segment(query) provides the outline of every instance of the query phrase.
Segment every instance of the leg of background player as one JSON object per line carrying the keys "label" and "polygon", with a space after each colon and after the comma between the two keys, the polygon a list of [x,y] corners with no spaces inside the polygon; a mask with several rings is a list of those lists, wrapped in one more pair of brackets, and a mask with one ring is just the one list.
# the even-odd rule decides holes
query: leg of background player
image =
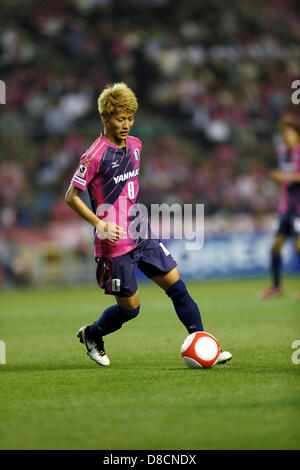
{"label": "leg of background player", "polygon": [[281,279],[281,249],[285,241],[285,237],[281,235],[277,235],[274,240],[274,241],[271,252],[271,267],[272,287],[276,288],[280,287]]}
{"label": "leg of background player", "polygon": [[298,268],[300,271],[300,235],[297,235],[295,238],[295,244],[298,260]]}
{"label": "leg of background player", "polygon": [[[298,263],[297,267],[299,272],[300,272],[300,235],[296,235],[295,240],[295,244],[297,255],[297,259]],[[293,300],[297,300],[300,301],[300,290],[293,294]]]}
{"label": "leg of background player", "polygon": [[286,239],[283,235],[276,235],[272,246],[271,253],[271,272],[272,286],[260,294],[260,298],[263,300],[270,298],[277,297],[282,294],[281,285],[280,287],[281,281],[281,249]]}

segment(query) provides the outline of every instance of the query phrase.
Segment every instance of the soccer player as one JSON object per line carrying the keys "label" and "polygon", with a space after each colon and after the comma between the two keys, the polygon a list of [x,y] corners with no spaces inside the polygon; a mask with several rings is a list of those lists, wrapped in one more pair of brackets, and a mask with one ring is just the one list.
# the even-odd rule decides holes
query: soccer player
{"label": "soccer player", "polygon": [[[132,90],[122,82],[106,86],[98,99],[98,108],[104,127],[103,132],[82,156],[65,197],[69,206],[94,227],[94,252],[97,265],[97,278],[100,288],[104,289],[106,294],[115,296],[116,303],[105,310],[93,324],[81,327],[77,335],[81,343],[85,344],[89,357],[101,365],[108,366],[110,361],[105,351],[103,337],[116,331],[125,323],[135,318],[141,310],[135,272],[137,267],[149,278],[162,288],[173,303],[177,315],[190,334],[197,331],[204,331],[198,306],[189,294],[184,282],[180,277],[176,263],[160,239],[152,237],[150,225],[146,223],[140,213],[133,210],[137,206],[139,188],[138,179],[142,142],[137,138],[129,135],[138,106],[138,102]],[[80,199],[80,193],[88,188],[92,210]],[[228,351],[221,351],[218,363],[224,363],[230,360],[232,356]],[[134,237],[130,229],[135,224],[141,228]]]}
{"label": "soccer player", "polygon": [[[278,168],[271,171],[271,176],[274,181],[279,184],[281,189],[279,205],[279,212],[276,231],[271,250],[271,271],[272,285],[260,294],[262,300],[278,297],[282,295],[281,278],[281,249],[287,238],[294,236],[298,260],[300,265],[300,125],[294,117],[286,115],[279,121],[279,131],[283,141],[278,150]],[[294,294],[295,300],[300,300],[300,291]]]}

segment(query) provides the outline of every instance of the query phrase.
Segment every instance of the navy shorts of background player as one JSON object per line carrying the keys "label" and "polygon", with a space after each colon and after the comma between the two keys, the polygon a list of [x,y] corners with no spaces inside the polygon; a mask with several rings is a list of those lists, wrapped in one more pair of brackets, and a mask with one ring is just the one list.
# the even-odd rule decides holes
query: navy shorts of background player
{"label": "navy shorts of background player", "polygon": [[279,214],[277,221],[277,225],[275,231],[275,236],[279,235],[283,236],[287,238],[295,236],[300,236],[300,215],[293,212],[287,212],[285,213]]}

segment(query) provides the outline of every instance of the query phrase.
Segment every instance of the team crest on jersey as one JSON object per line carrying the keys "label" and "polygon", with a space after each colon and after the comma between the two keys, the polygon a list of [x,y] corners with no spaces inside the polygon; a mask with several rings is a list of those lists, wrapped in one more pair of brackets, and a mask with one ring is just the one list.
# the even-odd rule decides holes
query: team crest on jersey
{"label": "team crest on jersey", "polygon": [[77,174],[79,177],[84,178],[85,175],[87,170],[87,167],[83,165],[80,165],[79,170],[78,168]]}
{"label": "team crest on jersey", "polygon": [[137,161],[140,159],[140,153],[138,148],[135,148],[134,150],[134,154]]}

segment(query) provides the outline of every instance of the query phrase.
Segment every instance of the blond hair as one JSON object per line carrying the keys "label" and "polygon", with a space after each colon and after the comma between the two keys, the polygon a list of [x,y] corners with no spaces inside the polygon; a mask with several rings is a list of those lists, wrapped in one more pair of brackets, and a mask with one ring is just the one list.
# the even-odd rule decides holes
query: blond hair
{"label": "blond hair", "polygon": [[293,128],[300,136],[300,126],[299,122],[294,115],[291,115],[287,114],[282,117],[279,122],[279,132],[282,134],[285,128],[289,127]]}
{"label": "blond hair", "polygon": [[123,82],[117,82],[119,83],[110,84],[105,87],[101,93],[98,98],[98,108],[100,115],[104,114],[103,115],[108,118],[114,114],[122,110],[125,111],[130,112],[134,114],[138,108],[138,104],[137,99],[133,91]]}

